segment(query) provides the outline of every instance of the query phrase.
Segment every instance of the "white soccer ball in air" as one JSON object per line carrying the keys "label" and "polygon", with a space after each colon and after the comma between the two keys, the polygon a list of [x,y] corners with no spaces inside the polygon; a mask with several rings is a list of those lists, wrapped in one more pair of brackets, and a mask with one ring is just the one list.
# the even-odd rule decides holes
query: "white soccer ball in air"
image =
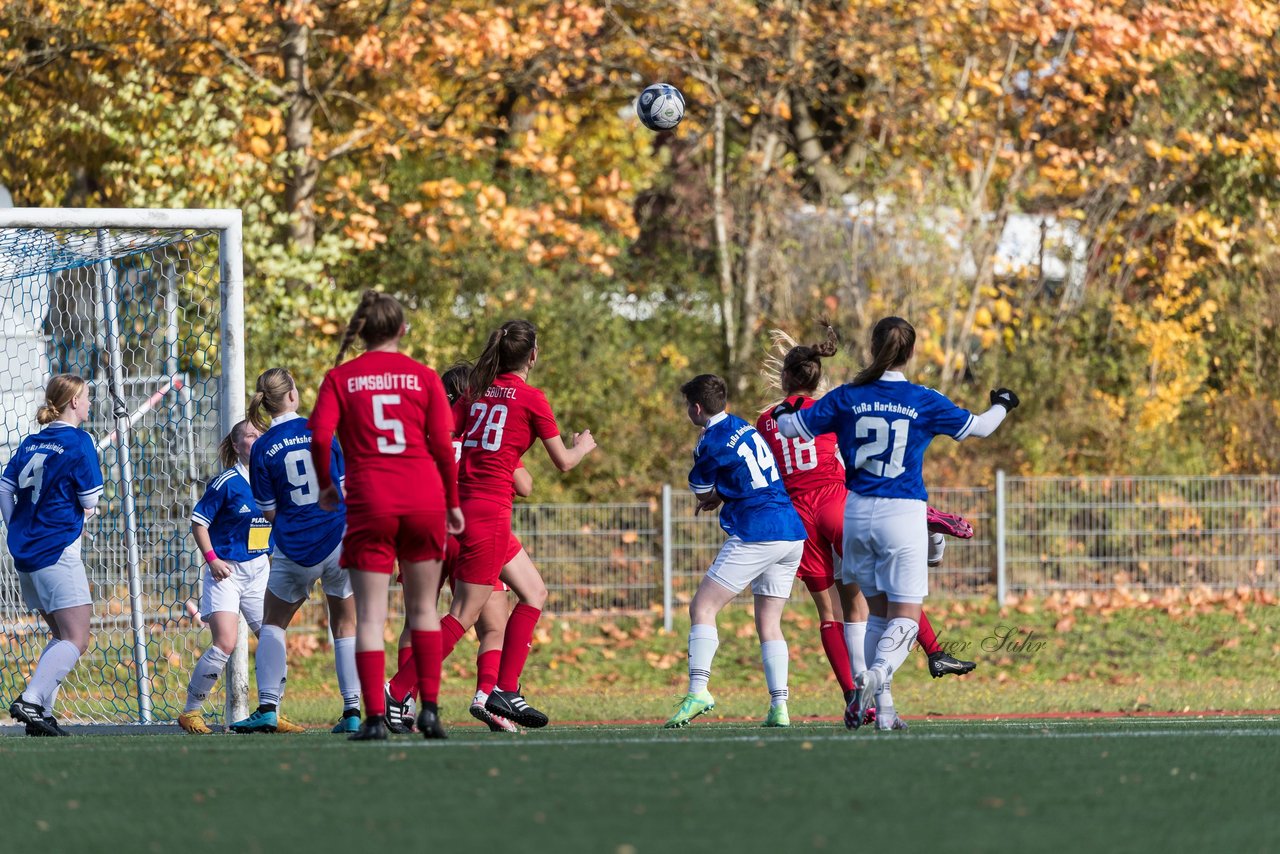
{"label": "white soccer ball in air", "polygon": [[682,94],[675,86],[665,83],[655,83],[645,88],[635,100],[635,111],[642,124],[653,131],[664,131],[673,129],[679,124],[683,117],[685,109],[685,102]]}

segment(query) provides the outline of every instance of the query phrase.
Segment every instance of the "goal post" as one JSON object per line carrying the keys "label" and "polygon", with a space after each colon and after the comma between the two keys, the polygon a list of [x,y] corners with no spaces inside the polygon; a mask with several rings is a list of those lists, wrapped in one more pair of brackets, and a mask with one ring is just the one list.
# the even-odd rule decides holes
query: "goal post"
{"label": "goal post", "polygon": [[[87,521],[83,549],[95,603],[91,647],[63,685],[58,712],[71,722],[111,724],[172,721],[181,710],[187,678],[206,640],[191,603],[198,601],[203,562],[188,536],[191,509],[217,467],[216,444],[245,413],[245,346],[241,212],[237,210],[0,208],[0,466],[7,462],[21,439],[38,428],[33,417],[53,373],[80,373],[91,384],[94,400],[88,428],[100,447],[106,487],[98,512]],[[28,678],[48,637],[47,628],[24,606],[7,546],[0,546],[0,699],[9,702]],[[225,708],[211,713],[233,719],[247,714],[247,631],[241,620],[240,639],[224,679]]]}

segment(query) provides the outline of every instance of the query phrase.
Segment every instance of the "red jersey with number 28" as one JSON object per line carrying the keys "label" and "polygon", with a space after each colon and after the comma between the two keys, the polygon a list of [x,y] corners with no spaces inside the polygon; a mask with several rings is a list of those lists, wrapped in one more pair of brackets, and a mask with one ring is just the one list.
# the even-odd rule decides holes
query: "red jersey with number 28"
{"label": "red jersey with number 28", "polygon": [[458,506],[457,473],[452,440],[454,421],[440,377],[432,369],[401,353],[370,351],[330,370],[324,378],[310,419],[312,460],[318,487],[323,490],[331,481],[329,469],[330,441],[335,429],[346,461],[345,490],[349,514],[396,514],[441,510]]}
{"label": "red jersey with number 28", "polygon": [[459,474],[459,492],[466,497],[479,497],[510,504],[513,497],[512,478],[522,456],[537,440],[560,436],[559,428],[543,391],[529,385],[517,374],[507,373],[498,376],[490,387],[474,402],[461,397],[454,405],[454,416],[462,446]]}
{"label": "red jersey with number 28", "polygon": [[[835,434],[822,434],[808,441],[797,438],[786,438],[779,433],[777,425],[770,412],[766,410],[757,420],[756,429],[765,439],[781,471],[784,485],[789,495],[793,496],[834,483],[844,485],[846,473],[838,452]],[[814,406],[815,400],[801,395],[793,395],[785,399],[787,403],[799,402],[801,410]]]}

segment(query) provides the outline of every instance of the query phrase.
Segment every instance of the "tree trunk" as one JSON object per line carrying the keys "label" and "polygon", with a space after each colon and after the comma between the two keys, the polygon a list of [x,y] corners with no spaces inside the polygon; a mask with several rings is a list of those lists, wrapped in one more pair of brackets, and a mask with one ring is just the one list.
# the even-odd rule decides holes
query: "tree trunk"
{"label": "tree trunk", "polygon": [[281,46],[284,69],[286,99],[285,136],[288,159],[288,172],[285,183],[285,208],[290,215],[289,240],[295,248],[305,250],[314,249],[316,237],[315,193],[321,164],[313,152],[313,120],[316,103],[315,94],[310,85],[307,66],[309,27],[291,20],[284,20],[283,27],[285,36]]}

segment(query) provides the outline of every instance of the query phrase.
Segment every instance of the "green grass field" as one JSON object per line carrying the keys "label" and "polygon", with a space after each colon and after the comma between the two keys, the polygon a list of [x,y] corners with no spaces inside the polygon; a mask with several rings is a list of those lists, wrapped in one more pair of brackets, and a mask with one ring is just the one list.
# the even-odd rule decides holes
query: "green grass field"
{"label": "green grass field", "polygon": [[518,851],[577,852],[872,850],[877,851],[1273,851],[1280,834],[1279,717],[1012,723],[915,722],[910,733],[847,732],[835,724],[810,724],[766,732],[749,725],[698,722],[681,731],[652,727],[557,727],[512,737],[459,726],[446,743],[401,736],[381,744],[354,744],[336,736],[82,736],[66,739],[0,738],[0,796],[4,805],[4,851],[260,851],[485,850],[508,844]]}

